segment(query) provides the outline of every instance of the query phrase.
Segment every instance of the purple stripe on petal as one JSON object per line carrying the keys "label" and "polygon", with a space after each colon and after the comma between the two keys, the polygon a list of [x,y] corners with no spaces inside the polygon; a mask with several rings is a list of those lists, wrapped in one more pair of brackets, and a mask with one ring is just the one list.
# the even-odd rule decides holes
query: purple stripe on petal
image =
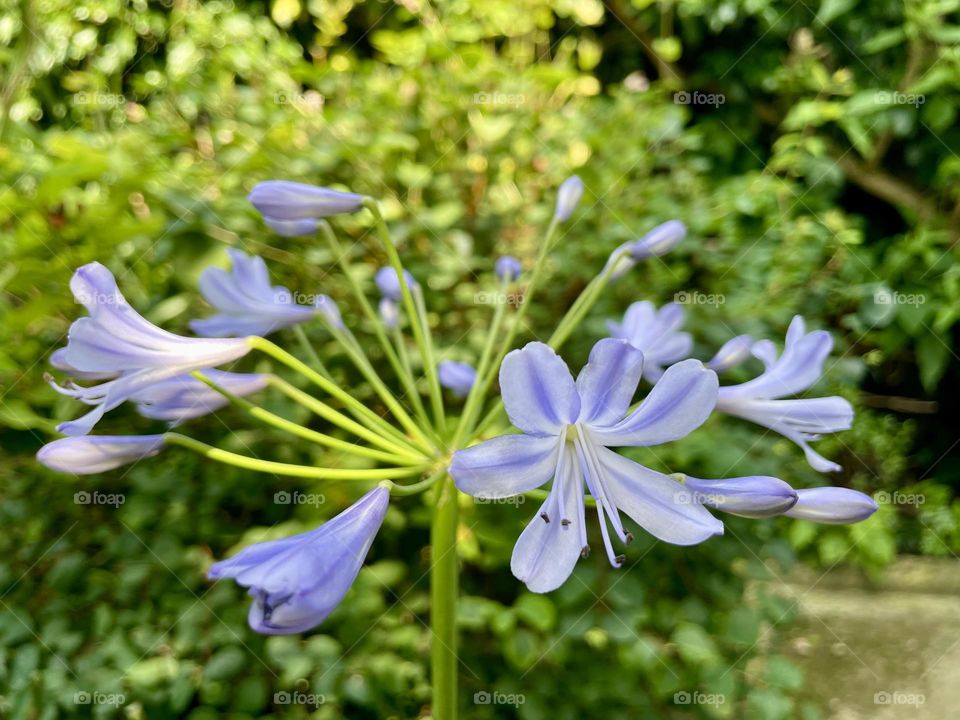
{"label": "purple stripe on petal", "polygon": [[591,351],[588,362],[577,376],[576,385],[581,401],[580,421],[603,426],[612,425],[623,419],[627,412],[640,380],[644,361],[644,354],[624,340],[609,338],[598,341]]}
{"label": "purple stripe on petal", "polygon": [[504,358],[499,375],[501,391],[506,412],[514,426],[528,433],[536,435],[557,435],[565,425],[575,422],[580,411],[580,398],[569,370],[564,362],[553,349],[543,343],[533,342],[521,349],[512,351]]}
{"label": "purple stripe on petal", "polygon": [[489,499],[498,499],[523,493],[545,484],[553,477],[557,466],[560,439],[554,436],[538,437],[526,435],[504,435],[483,442],[455,453],[449,470],[459,490],[472,496]]}

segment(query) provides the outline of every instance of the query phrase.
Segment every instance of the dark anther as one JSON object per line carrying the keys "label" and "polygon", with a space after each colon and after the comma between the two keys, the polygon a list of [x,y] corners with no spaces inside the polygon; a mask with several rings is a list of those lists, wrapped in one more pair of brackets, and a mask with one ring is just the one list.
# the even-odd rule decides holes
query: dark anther
{"label": "dark anther", "polygon": [[626,558],[626,556],[621,554],[622,555],[619,555],[614,558],[618,565],[622,565]]}
{"label": "dark anther", "polygon": [[571,521],[568,519],[562,519],[561,521],[561,525],[565,527],[571,524]]}
{"label": "dark anther", "polygon": [[625,535],[625,541],[628,545],[630,543],[634,540],[634,536],[632,533],[628,532]]}
{"label": "dark anther", "polygon": [[546,512],[542,512],[541,511],[540,516],[544,521],[544,522],[549,524],[550,520]]}
{"label": "dark anther", "polygon": [[582,548],[582,549],[580,554],[582,559],[583,557],[584,559],[588,557],[590,553],[590,547],[587,545]]}

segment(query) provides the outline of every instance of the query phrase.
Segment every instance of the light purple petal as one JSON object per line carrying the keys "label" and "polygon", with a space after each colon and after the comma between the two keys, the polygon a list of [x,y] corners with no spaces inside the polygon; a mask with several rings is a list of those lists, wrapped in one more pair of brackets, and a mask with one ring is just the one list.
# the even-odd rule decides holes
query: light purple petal
{"label": "light purple petal", "polygon": [[472,496],[490,499],[498,499],[523,493],[543,485],[553,477],[557,466],[560,439],[552,436],[538,437],[527,435],[504,435],[483,442],[455,453],[449,470],[459,490]]}
{"label": "light purple petal", "polygon": [[616,424],[626,415],[642,374],[644,359],[643,354],[624,340],[610,338],[601,340],[594,345],[587,363],[577,377],[576,386],[581,399],[580,421],[602,427]]}
{"label": "light purple petal", "polygon": [[576,421],[580,410],[580,399],[573,379],[567,366],[551,347],[539,342],[531,342],[522,349],[511,351],[504,359],[500,369],[499,377],[502,397],[507,414],[513,425],[527,433],[537,435],[557,435],[563,427]]}
{"label": "light purple petal", "polygon": [[708,367],[718,373],[737,367],[750,358],[754,343],[750,335],[739,335],[727,341],[707,364]]}
{"label": "light purple petal", "polygon": [[629,251],[633,260],[638,261],[657,256],[661,256],[671,251],[685,238],[687,230],[684,224],[678,220],[670,220],[655,227],[640,239],[630,244]]}
{"label": "light purple petal", "polygon": [[[398,303],[402,301],[402,289],[397,271],[391,266],[383,266],[377,272],[374,278],[376,286],[383,297],[391,301]],[[418,286],[417,281],[408,271],[404,270],[403,275],[407,286],[411,291]]]}
{"label": "light purple petal", "polygon": [[584,185],[582,181],[578,176],[574,175],[566,179],[560,186],[558,190],[555,211],[555,219],[559,222],[563,222],[569,219],[581,199],[584,189]]}
{"label": "light purple petal", "polygon": [[99,473],[155,455],[164,447],[164,439],[162,435],[147,435],[145,436],[89,436],[61,438],[45,445],[37,452],[37,458],[41,464],[56,471],[78,475]]}
{"label": "light purple petal", "polygon": [[438,364],[438,376],[440,384],[444,387],[451,390],[458,398],[466,397],[476,380],[476,371],[470,364],[452,361],[443,361]]}
{"label": "light purple petal", "polygon": [[794,518],[829,524],[847,524],[859,522],[868,518],[878,509],[878,505],[871,497],[851,489],[835,487],[823,487],[798,490],[798,501],[785,515]]}
{"label": "light purple petal", "polygon": [[300,220],[308,218],[321,218],[342,213],[353,213],[361,208],[364,197],[354,193],[338,191],[323,187],[288,181],[265,181],[255,185],[247,199],[264,215],[275,220]]}
{"label": "light purple petal", "polygon": [[[139,413],[146,417],[176,423],[208,414],[226,405],[230,401],[216,390],[190,375],[183,375],[158,382],[133,394],[129,399],[137,404]],[[230,393],[239,397],[244,397],[265,388],[268,380],[268,375],[225,372],[216,370],[205,370],[203,374]]]}
{"label": "light purple petal", "polygon": [[732,514],[749,518],[765,518],[781,514],[791,508],[797,501],[797,493],[788,484],[777,478],[766,476],[746,476],[726,479],[702,479],[687,477],[685,484],[694,494],[697,500],[707,506]]}
{"label": "light purple petal", "polygon": [[657,445],[682,438],[700,426],[709,416],[716,403],[718,383],[716,373],[706,368],[700,361],[691,359],[675,364],[668,369],[636,410],[621,422],[611,427],[592,429],[592,436],[600,443],[607,446],[644,446]]}
{"label": "light purple petal", "polygon": [[498,279],[504,282],[510,282],[516,280],[522,274],[522,266],[519,260],[513,256],[505,255],[498,258],[495,264],[495,273]]}
{"label": "light purple petal", "polygon": [[263,219],[265,224],[278,235],[285,237],[293,237],[311,235],[317,231],[318,225],[317,219],[309,218],[290,220],[285,220],[264,216]]}

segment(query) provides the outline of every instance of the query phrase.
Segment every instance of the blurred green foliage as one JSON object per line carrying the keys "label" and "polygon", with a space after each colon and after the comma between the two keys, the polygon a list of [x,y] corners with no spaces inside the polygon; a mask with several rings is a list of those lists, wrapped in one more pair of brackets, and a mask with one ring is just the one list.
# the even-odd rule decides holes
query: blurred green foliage
{"label": "blurred green foliage", "polygon": [[[670,218],[684,219],[692,236],[670,257],[643,265],[613,288],[565,353],[577,367],[605,323],[637,298],[666,302],[679,293],[715,295],[722,303],[687,307],[700,358],[737,332],[777,339],[796,312],[837,337],[822,389],[843,392],[859,409],[854,429],[817,446],[845,466],[834,482],[866,491],[920,493],[922,505],[886,504],[872,521],[848,529],[782,520],[757,523],[729,519],[727,535],[695,548],[672,548],[638,536],[620,573],[595,556],[557,594],[531,596],[508,574],[509,549],[533,508],[464,504],[461,697],[470,717],[575,718],[596,715],[780,718],[821,716],[800,691],[804,679],[775,645],[776,632],[797,610],[775,592],[798,555],[812,563],[852,562],[876,572],[899,551],[946,554],[960,550],[960,507],[954,502],[956,403],[958,359],[953,350],[960,305],[956,247],[960,212],[958,1],[824,1],[817,7],[781,1],[469,0],[378,2],[277,0],[273,3],[5,0],[0,11],[0,445],[4,454],[0,510],[0,714],[13,718],[98,717],[417,717],[428,708],[427,515],[416,501],[396,502],[356,588],[320,631],[307,637],[263,639],[247,630],[242,590],[202,579],[211,558],[266,532],[286,534],[313,526],[355,497],[349,486],[317,485],[328,501],[320,512],[270,502],[290,481],[239,473],[176,453],[104,476],[76,480],[42,471],[31,457],[61,419],[78,409],[44,385],[45,362],[79,312],[66,289],[72,269],[96,258],[112,268],[129,300],[152,320],[175,331],[206,311],[195,290],[198,273],[232,245],[264,255],[278,280],[297,290],[346,296],[325,248],[268,234],[244,199],[253,182],[274,177],[341,185],[382,198],[410,270],[428,285],[435,329],[450,358],[469,360],[478,350],[490,308],[473,300],[490,287],[492,258],[507,251],[531,262],[558,183],[576,171],[589,189],[551,262],[551,282],[530,316],[530,338],[547,332],[615,246]],[[704,476],[771,473],[800,486],[822,483],[789,442],[732,420],[718,418],[650,462]],[[322,452],[288,443],[228,413],[190,428],[205,439],[284,460],[324,462]],[[338,223],[371,274],[382,260],[361,214]],[[76,505],[74,492],[94,489],[125,494],[120,507]],[[521,706],[473,704],[475,692],[523,694]],[[684,705],[675,692],[724,694],[722,704]],[[104,426],[122,431],[150,426],[120,410]],[[123,694],[123,703],[78,703],[76,693]],[[318,709],[276,694],[323,695]],[[298,410],[270,396],[269,407],[299,421]]]}

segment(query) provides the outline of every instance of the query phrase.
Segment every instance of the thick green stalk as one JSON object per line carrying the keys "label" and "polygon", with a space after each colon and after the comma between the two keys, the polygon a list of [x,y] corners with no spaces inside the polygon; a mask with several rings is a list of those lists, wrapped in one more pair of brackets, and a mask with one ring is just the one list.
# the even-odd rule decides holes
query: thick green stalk
{"label": "thick green stalk", "polygon": [[302,326],[298,324],[292,328],[299,342],[311,365],[326,378],[330,379],[331,375],[321,360],[314,347],[307,336]]}
{"label": "thick green stalk", "polygon": [[456,620],[459,572],[456,542],[458,519],[458,494],[451,477],[445,471],[435,488],[435,503],[431,529],[431,632],[432,716],[436,720],[456,720],[458,707],[458,666]]}

